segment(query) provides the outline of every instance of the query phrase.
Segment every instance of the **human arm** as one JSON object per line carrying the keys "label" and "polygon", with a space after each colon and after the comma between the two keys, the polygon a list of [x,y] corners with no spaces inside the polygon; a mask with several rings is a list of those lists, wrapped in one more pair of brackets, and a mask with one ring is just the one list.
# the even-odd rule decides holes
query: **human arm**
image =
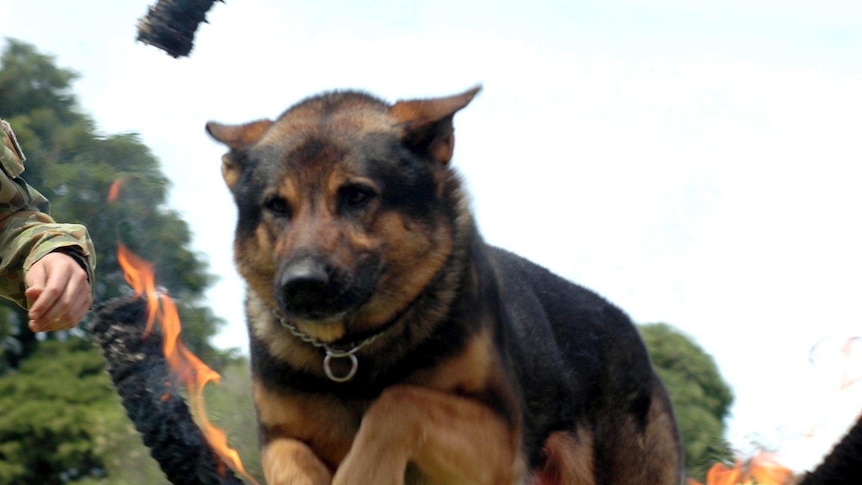
{"label": "human arm", "polygon": [[7,135],[6,124],[4,130],[4,144],[0,145],[0,231],[0,296],[5,297],[30,310],[31,327],[34,331],[53,330],[69,328],[78,323],[92,303],[91,285],[94,280],[95,252],[86,228],[78,224],[59,224],[48,215],[48,202],[40,193],[28,185],[19,177],[24,168],[20,151]]}

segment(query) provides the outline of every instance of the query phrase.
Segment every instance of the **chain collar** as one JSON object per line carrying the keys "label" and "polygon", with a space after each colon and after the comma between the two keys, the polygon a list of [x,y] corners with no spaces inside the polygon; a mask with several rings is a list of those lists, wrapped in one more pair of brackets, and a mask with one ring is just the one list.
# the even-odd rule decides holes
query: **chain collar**
{"label": "chain collar", "polygon": [[[351,343],[345,346],[346,350],[335,348],[329,344],[309,335],[290,322],[278,312],[273,310],[272,313],[281,326],[288,330],[290,333],[304,342],[316,347],[324,350],[325,354],[323,361],[323,368],[326,375],[330,380],[340,383],[350,381],[356,374],[358,367],[358,359],[355,353],[367,346],[379,338],[388,328],[383,330],[382,332],[376,333],[356,343]],[[331,363],[333,359],[349,359],[351,367],[347,374],[340,376],[334,374],[331,368]]]}

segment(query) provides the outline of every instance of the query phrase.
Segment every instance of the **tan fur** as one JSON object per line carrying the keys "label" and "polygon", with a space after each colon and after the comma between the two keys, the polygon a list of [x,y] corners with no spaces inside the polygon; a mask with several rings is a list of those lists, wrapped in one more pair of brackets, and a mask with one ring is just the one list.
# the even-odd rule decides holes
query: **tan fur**
{"label": "tan fur", "polygon": [[[316,395],[280,395],[255,382],[254,395],[261,424],[268,433],[279,437],[272,442],[279,443],[271,449],[267,445],[268,467],[279,471],[271,476],[288,477],[291,469],[301,476],[306,468],[305,460],[289,467],[284,465],[298,459],[294,446],[284,446],[284,440],[296,440],[310,444],[331,471],[341,461],[334,483],[357,484],[363,483],[402,484],[408,458],[417,464],[431,483],[441,483],[500,484],[519,484],[526,475],[526,466],[518,450],[519,435],[493,411],[468,396],[480,393],[490,386],[502,385],[498,358],[488,334],[483,332],[473,337],[463,351],[426,372],[417,374],[414,379],[424,387],[400,386],[387,391],[371,405],[361,418],[362,426],[355,428],[360,416],[353,416],[336,402],[323,399]],[[294,483],[290,481],[273,481],[268,478],[269,484]],[[478,441],[482,446],[472,449]],[[476,468],[475,463],[487,464]]]}
{"label": "tan fur", "polygon": [[452,239],[448,228],[442,225],[433,233],[414,227],[412,222],[397,213],[388,213],[378,219],[374,226],[373,233],[383,242],[387,271],[379,282],[379,290],[363,309],[356,315],[355,322],[360,329],[383,324],[407,306],[424,288],[439,270],[452,250]]}
{"label": "tan fur", "polygon": [[[665,407],[660,399],[653,399],[647,415],[646,428],[640,433],[640,426],[629,416],[623,426],[618,427],[623,431],[614,439],[632,452],[614,455],[616,459],[608,465],[612,483],[639,484],[663,484],[682,483],[680,450],[674,433],[673,416],[669,408]],[[664,388],[657,388],[656,392],[664,394]]]}
{"label": "tan fur", "polygon": [[526,475],[526,468],[518,450],[519,436],[489,408],[471,399],[418,387],[399,386],[388,389],[373,403],[364,416],[353,446],[335,474],[333,485],[363,484],[402,485],[408,460],[414,461],[431,480],[437,483],[466,483],[480,485],[518,484]]}
{"label": "tan fur", "polygon": [[328,469],[309,446],[296,439],[284,437],[279,437],[268,442],[261,451],[261,459],[264,476],[268,484],[313,485],[325,485],[331,483],[332,475]]}
{"label": "tan fur", "polygon": [[[295,439],[307,444],[314,450],[323,463],[332,469],[342,460],[347,453],[358,427],[360,416],[352,414],[333,400],[322,399],[317,395],[298,394],[284,395],[271,391],[256,380],[253,384],[253,394],[256,404],[259,421],[266,434],[274,439]],[[278,458],[279,452],[273,451],[275,461],[285,461],[287,457]]]}
{"label": "tan fur", "polygon": [[547,458],[545,465],[533,478],[530,485],[595,485],[594,477],[593,442],[592,434],[588,430],[580,429],[575,433],[566,431],[552,433],[545,443],[545,451]]}
{"label": "tan fur", "polygon": [[270,308],[260,298],[253,294],[249,294],[246,304],[246,312],[249,317],[251,333],[265,343],[269,351],[279,359],[295,359],[301,369],[307,371],[320,371],[322,361],[318,350],[290,336],[289,331],[279,325],[273,316]]}
{"label": "tan fur", "polygon": [[474,336],[466,345],[463,351],[430,370],[416,373],[411,380],[430,388],[448,392],[456,392],[460,394],[474,395],[486,389],[492,384],[500,382],[502,370],[500,366],[499,355],[494,347],[489,331],[483,331]]}

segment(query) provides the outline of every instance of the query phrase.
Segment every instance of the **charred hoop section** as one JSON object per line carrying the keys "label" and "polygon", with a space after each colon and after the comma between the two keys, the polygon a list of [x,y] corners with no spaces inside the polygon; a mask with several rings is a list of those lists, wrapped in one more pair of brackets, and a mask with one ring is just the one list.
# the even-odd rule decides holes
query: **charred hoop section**
{"label": "charred hoop section", "polygon": [[194,420],[180,391],[178,382],[172,377],[162,351],[162,336],[156,331],[144,338],[148,305],[143,298],[114,298],[96,308],[91,333],[107,362],[107,370],[130,419],[170,482],[176,485],[239,485],[244,484],[212,451]]}
{"label": "charred hoop section", "polygon": [[836,444],[821,464],[808,474],[800,481],[800,485],[853,485],[862,483],[862,415],[840,442]]}
{"label": "charred hoop section", "polygon": [[183,56],[188,56],[192,49],[196,31],[201,22],[205,22],[206,14],[217,0],[159,0],[155,6],[148,9],[147,15],[139,20],[138,27],[138,40],[144,43],[159,48],[175,58]]}

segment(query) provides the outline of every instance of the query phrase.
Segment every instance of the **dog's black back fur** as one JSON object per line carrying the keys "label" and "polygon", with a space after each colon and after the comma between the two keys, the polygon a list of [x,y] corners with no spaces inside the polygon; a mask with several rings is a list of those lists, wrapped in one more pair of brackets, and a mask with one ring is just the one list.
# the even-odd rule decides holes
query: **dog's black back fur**
{"label": "dog's black back fur", "polygon": [[608,406],[633,415],[641,427],[645,425],[648,408],[656,382],[645,348],[627,316],[619,309],[592,291],[572,283],[521,257],[499,248],[488,247],[488,258],[499,276],[501,324],[499,330],[503,345],[510,354],[509,361],[522,386],[525,444],[531,463],[535,466],[541,458],[541,445],[551,432],[566,429],[583,422],[602,419],[603,414],[610,415]]}

